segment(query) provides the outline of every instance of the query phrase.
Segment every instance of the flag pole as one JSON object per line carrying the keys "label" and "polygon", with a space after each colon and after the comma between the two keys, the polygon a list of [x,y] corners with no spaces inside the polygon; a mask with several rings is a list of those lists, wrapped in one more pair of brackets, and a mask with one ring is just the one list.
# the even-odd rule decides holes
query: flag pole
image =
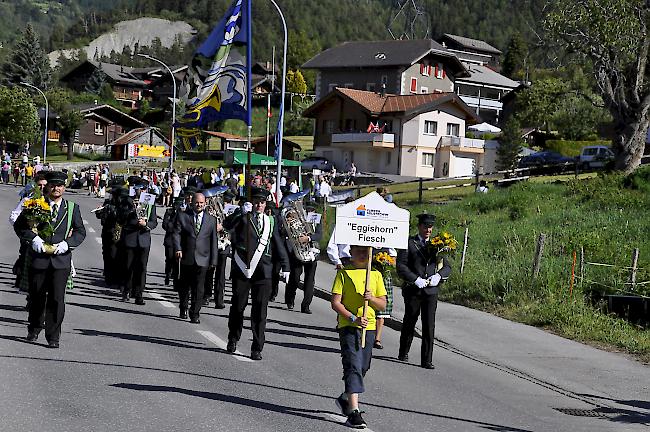
{"label": "flag pole", "polygon": [[281,170],[282,160],[283,131],[284,113],[284,104],[286,89],[286,74],[287,52],[288,39],[286,22],[282,12],[275,0],[270,0],[278,12],[282,22],[284,35],[283,44],[283,60],[282,75],[281,94],[280,117],[278,131],[276,132],[277,148],[277,162],[276,185],[276,197],[280,197],[280,184],[282,176]]}
{"label": "flag pole", "polygon": [[[251,158],[252,112],[252,21],[251,0],[246,0],[247,7],[246,18],[248,23],[247,30],[247,83],[247,163],[245,169],[244,177],[247,189],[247,201],[252,202]],[[250,226],[246,226],[247,230],[246,242],[247,256],[246,266],[250,267],[252,252],[252,235]],[[252,221],[252,214],[249,214],[248,221]]]}

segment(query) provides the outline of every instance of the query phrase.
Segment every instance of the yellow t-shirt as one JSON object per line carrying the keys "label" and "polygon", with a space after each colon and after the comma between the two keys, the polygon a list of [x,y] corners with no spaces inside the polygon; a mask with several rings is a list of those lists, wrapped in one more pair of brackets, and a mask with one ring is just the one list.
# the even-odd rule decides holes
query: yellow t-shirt
{"label": "yellow t-shirt", "polygon": [[[366,269],[356,269],[352,267],[348,267],[338,271],[333,284],[332,293],[342,295],[341,303],[345,306],[347,310],[352,312],[359,316],[363,315],[364,300],[363,295],[365,291]],[[374,297],[381,297],[387,295],[382,276],[380,272],[372,270],[370,280],[370,289]],[[368,325],[367,330],[376,330],[375,310],[369,305],[367,312]],[[349,318],[338,315],[338,328],[349,326],[354,327],[358,327],[357,323],[352,323]]]}
{"label": "yellow t-shirt", "polygon": [[32,177],[33,173],[33,168],[32,166],[28,166],[25,168],[26,176],[27,177]]}

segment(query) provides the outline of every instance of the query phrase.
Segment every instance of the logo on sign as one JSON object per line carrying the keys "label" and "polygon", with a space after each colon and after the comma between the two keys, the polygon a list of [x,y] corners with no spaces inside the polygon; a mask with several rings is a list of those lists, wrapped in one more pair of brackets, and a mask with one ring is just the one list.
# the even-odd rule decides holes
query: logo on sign
{"label": "logo on sign", "polygon": [[356,210],[358,216],[365,216],[366,214],[366,208],[364,204],[359,205]]}

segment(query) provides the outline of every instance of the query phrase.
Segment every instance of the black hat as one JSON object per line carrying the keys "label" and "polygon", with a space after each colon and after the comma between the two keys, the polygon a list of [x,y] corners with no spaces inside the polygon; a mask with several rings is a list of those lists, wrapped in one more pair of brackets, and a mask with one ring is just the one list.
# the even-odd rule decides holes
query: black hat
{"label": "black hat", "polygon": [[426,226],[429,227],[433,226],[435,223],[435,216],[431,214],[424,213],[422,214],[417,215],[418,220],[418,224],[421,224]]}
{"label": "black hat", "polygon": [[114,178],[109,182],[109,186],[113,188],[120,187],[122,187],[126,185],[126,183],[123,177],[121,178]]}
{"label": "black hat", "polygon": [[141,188],[145,188],[149,186],[149,182],[147,179],[139,178],[135,185],[141,187]]}
{"label": "black hat", "polygon": [[227,191],[223,193],[223,199],[226,201],[231,201],[235,199],[236,197],[235,193],[234,195],[230,190],[227,190]]}
{"label": "black hat", "polygon": [[256,187],[251,188],[251,199],[254,200],[262,200],[267,201],[269,194],[270,196],[270,192],[265,189],[260,188]]}
{"label": "black hat", "polygon": [[182,189],[182,194],[185,196],[189,195],[193,195],[194,193],[198,192],[198,189],[196,187],[192,186],[188,186]]}
{"label": "black hat", "polygon": [[49,185],[65,185],[68,179],[67,174],[64,173],[60,171],[49,171],[45,173],[45,178],[47,181]]}
{"label": "black hat", "polygon": [[116,196],[121,197],[129,197],[129,190],[125,188],[121,187],[120,187],[113,190],[112,193],[114,192]]}
{"label": "black hat", "polygon": [[132,175],[128,177],[127,181],[130,186],[135,186],[140,181],[140,177],[138,176]]}

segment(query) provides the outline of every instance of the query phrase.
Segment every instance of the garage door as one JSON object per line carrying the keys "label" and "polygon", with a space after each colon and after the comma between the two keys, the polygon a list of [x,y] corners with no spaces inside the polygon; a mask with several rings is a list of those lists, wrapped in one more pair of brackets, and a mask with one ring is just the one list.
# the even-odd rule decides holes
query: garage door
{"label": "garage door", "polygon": [[475,167],[475,159],[471,157],[466,157],[458,156],[454,155],[454,160],[452,170],[449,174],[450,177],[473,176]]}

